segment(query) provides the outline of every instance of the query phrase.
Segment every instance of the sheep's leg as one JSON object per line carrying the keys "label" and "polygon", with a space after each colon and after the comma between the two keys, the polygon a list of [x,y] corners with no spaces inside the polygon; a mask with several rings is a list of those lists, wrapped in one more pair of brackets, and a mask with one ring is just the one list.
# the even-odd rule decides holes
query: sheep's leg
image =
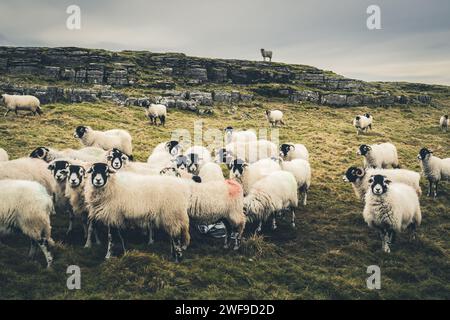
{"label": "sheep's leg", "polygon": [[46,238],[42,238],[38,241],[38,245],[43,253],[46,259],[47,264],[47,268],[50,268],[53,260],[53,258],[51,254],[48,250],[48,242]]}
{"label": "sheep's leg", "polygon": [[417,224],[413,223],[411,224],[410,224],[408,228],[410,229],[410,241],[412,241],[416,240],[417,236],[417,230],[416,225]]}
{"label": "sheep's leg", "polygon": [[85,246],[83,247],[87,248],[91,248],[92,246],[92,235],[94,227],[93,225],[93,221],[89,221],[87,233]]}
{"label": "sheep's leg", "polygon": [[291,225],[294,229],[296,227],[295,220],[295,211],[292,207],[291,211],[292,209],[291,218]]}
{"label": "sheep's leg", "polygon": [[150,245],[154,244],[154,238],[153,225],[151,222],[148,226],[148,245]]}
{"label": "sheep's leg", "polygon": [[274,214],[276,213],[272,214],[272,221],[271,228],[272,230],[276,230],[277,229],[276,218],[276,214]]}
{"label": "sheep's leg", "polygon": [[72,210],[69,210],[69,225],[67,230],[66,233],[67,237],[70,234],[73,228],[73,225],[74,215]]}
{"label": "sheep's leg", "polygon": [[226,234],[224,242],[224,249],[228,249],[230,245],[230,243],[232,232],[232,228],[228,220],[223,220],[225,219],[221,220],[224,224],[226,229]]}
{"label": "sheep's leg", "polygon": [[114,229],[116,230],[118,235],[121,242],[123,253],[124,255],[126,252],[126,250],[124,240],[120,232],[120,229],[116,228],[118,229]]}
{"label": "sheep's leg", "polygon": [[243,230],[244,232],[245,224],[241,224],[239,225],[238,225],[235,231],[235,244],[233,250],[238,250],[240,247],[242,236]]}
{"label": "sheep's leg", "polygon": [[431,196],[433,187],[433,183],[431,179],[429,179],[429,189],[427,195],[429,197]]}
{"label": "sheep's leg", "polygon": [[383,234],[383,251],[387,253],[390,253],[390,246],[392,238],[392,234],[390,232],[386,231],[384,231]]}
{"label": "sheep's leg", "polygon": [[16,116],[18,116],[18,110],[16,108],[15,111]]}
{"label": "sheep's leg", "polygon": [[28,254],[29,258],[33,259],[35,258],[36,250],[36,244],[34,240],[31,240],[30,245],[30,249]]}
{"label": "sheep's leg", "polygon": [[440,182],[436,181],[435,184],[434,198],[436,198],[438,193],[438,183]]}
{"label": "sheep's leg", "polygon": [[181,241],[178,237],[178,239],[176,239],[172,237],[171,240],[172,254],[176,263],[177,263],[181,262],[182,258],[182,254]]}
{"label": "sheep's leg", "polygon": [[11,110],[9,109],[7,109],[6,114],[5,112],[4,117],[6,117]]}
{"label": "sheep's leg", "polygon": [[105,259],[110,259],[112,257],[113,239],[111,229],[108,225],[108,239],[107,252],[105,256]]}
{"label": "sheep's leg", "polygon": [[260,233],[261,233],[262,229],[262,221],[259,221],[258,226],[255,231],[255,234]]}
{"label": "sheep's leg", "polygon": [[98,234],[98,229],[97,231],[96,225],[97,224],[93,223],[93,231],[95,239],[95,243],[96,245],[100,245],[101,243],[100,238]]}
{"label": "sheep's leg", "polygon": [[88,217],[87,213],[83,213],[81,216],[82,223],[83,227],[84,240],[88,239],[87,238],[88,232]]}

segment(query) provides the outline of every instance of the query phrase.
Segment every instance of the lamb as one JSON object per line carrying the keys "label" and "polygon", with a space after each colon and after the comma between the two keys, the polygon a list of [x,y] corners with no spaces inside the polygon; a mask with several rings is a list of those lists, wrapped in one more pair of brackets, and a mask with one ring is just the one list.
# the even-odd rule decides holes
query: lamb
{"label": "lamb", "polygon": [[355,193],[357,199],[364,200],[364,197],[369,187],[368,181],[371,176],[379,174],[385,176],[390,180],[397,183],[403,183],[412,187],[416,192],[419,197],[422,193],[420,186],[420,174],[416,172],[410,170],[402,169],[366,169],[359,167],[352,166],[347,170],[345,175],[343,177],[343,181],[351,183]]}
{"label": "lamb", "polygon": [[51,174],[47,169],[47,163],[40,160],[26,157],[27,158],[21,158],[8,161],[0,162],[0,180],[6,179],[25,180],[34,181],[39,183],[44,186],[50,196],[55,197],[56,189],[56,185],[54,180]]}
{"label": "lamb", "polygon": [[179,178],[164,176],[148,176],[125,172],[117,172],[105,163],[94,163],[88,171],[90,182],[85,187],[85,195],[89,208],[89,218],[103,223],[108,227],[108,249],[105,258],[110,258],[112,254],[113,236],[119,229],[130,223],[140,226],[152,224],[165,230],[170,235],[172,252],[175,261],[179,262],[182,256],[182,248],[188,246],[190,240],[188,211],[190,191],[188,185]]}
{"label": "lamb", "polygon": [[283,118],[283,112],[279,110],[266,110],[266,117],[268,121],[271,126],[277,126],[275,125],[280,124],[284,125]]}
{"label": "lamb", "polygon": [[299,196],[303,196],[303,205],[306,206],[307,202],[307,193],[310,187],[311,183],[311,170],[309,162],[305,160],[301,159],[295,159],[290,161],[281,161],[280,164],[282,170],[292,173],[297,183],[297,187]]}
{"label": "lamb", "polygon": [[308,161],[309,161],[309,153],[306,147],[302,144],[285,143],[280,146],[280,157],[284,160],[286,161],[290,161],[296,159],[302,159]]}
{"label": "lamb", "polygon": [[211,162],[204,164],[202,168],[200,170],[198,176],[201,178],[202,182],[224,181],[225,180],[223,174],[221,167],[218,164]]}
{"label": "lamb", "polygon": [[256,136],[255,132],[254,132],[250,130],[239,131],[235,131],[233,127],[229,126],[224,129],[225,133],[225,140],[226,144],[233,142],[244,142],[244,143],[257,140],[257,136]]}
{"label": "lamb", "polygon": [[9,232],[18,230],[31,239],[31,246],[29,256],[33,258],[37,246],[40,248],[46,259],[48,269],[52,265],[53,258],[48,249],[48,245],[53,246],[54,242],[51,235],[50,215],[54,213],[54,209],[52,199],[42,185],[34,181],[5,179],[7,180],[0,180],[0,216],[0,230],[4,232]]}
{"label": "lamb", "polygon": [[353,125],[356,129],[357,133],[357,135],[362,132],[367,132],[369,128],[371,129],[372,120],[372,116],[368,113],[364,115],[359,115],[355,117],[353,121]]}
{"label": "lamb", "polygon": [[449,116],[447,115],[443,115],[440,119],[440,127],[442,131],[442,132],[446,132],[448,131],[449,121]]}
{"label": "lamb", "polygon": [[272,56],[272,51],[269,51],[262,48],[261,50],[260,48],[261,53],[263,57],[263,61],[266,61],[266,58],[269,58],[270,63],[271,62]]}
{"label": "lamb", "polygon": [[30,157],[39,159],[43,160],[48,163],[58,159],[69,159],[78,160],[86,162],[92,162],[101,161],[105,159],[107,153],[103,149],[95,147],[87,147],[76,150],[72,149],[66,149],[60,150],[44,147],[38,147],[31,152]]}
{"label": "lamb", "polygon": [[8,153],[4,149],[0,148],[0,161],[8,161],[9,159]]}
{"label": "lamb", "polygon": [[205,164],[212,161],[212,159],[209,150],[202,146],[192,146],[186,150],[185,154],[187,158],[188,172],[198,174],[199,171],[202,167]]}
{"label": "lamb", "polygon": [[280,165],[275,161],[271,159],[263,159],[256,162],[250,165],[240,159],[236,159],[231,162],[230,168],[230,177],[234,180],[238,181],[243,187],[244,195],[247,195],[254,184],[259,180],[275,171],[280,171],[281,169]]}
{"label": "lamb", "polygon": [[129,172],[133,172],[141,174],[152,175],[158,175],[160,170],[152,166],[148,163],[138,162],[132,162],[128,156],[125,153],[115,148],[108,152],[106,158],[107,162],[113,169],[118,170],[122,169]]}
{"label": "lamb", "polygon": [[272,228],[273,230],[277,228],[276,221],[276,216],[284,210],[291,210],[291,224],[295,229],[295,209],[298,205],[297,187],[297,183],[294,176],[290,172],[282,171],[276,171],[257,181],[251,188],[249,193],[244,199],[244,211],[247,216],[249,222],[258,222],[258,226],[255,232],[260,232],[262,227],[262,223],[271,217],[272,219]]}
{"label": "lamb", "polygon": [[80,139],[81,143],[85,146],[91,146],[101,148],[104,150],[109,150],[115,148],[117,148],[131,157],[132,155],[132,138],[130,134],[126,131],[121,129],[116,129],[105,131],[100,131],[94,130],[88,126],[78,126],[75,130],[74,137]]}
{"label": "lamb", "polygon": [[0,102],[6,106],[7,110],[3,117],[6,117],[10,111],[14,111],[17,116],[19,110],[31,111],[33,115],[39,114],[40,115],[44,113],[41,108],[39,99],[34,96],[28,95],[16,95],[2,94]]}
{"label": "lamb", "polygon": [[428,196],[431,196],[433,189],[434,184],[434,196],[436,199],[438,192],[438,183],[442,180],[450,181],[450,158],[441,159],[441,158],[434,156],[432,151],[426,148],[422,148],[419,153],[417,157],[420,161],[422,169],[423,175],[429,182]]}
{"label": "lamb", "polygon": [[394,168],[400,168],[398,159],[397,150],[393,144],[389,143],[380,143],[382,144],[366,145],[364,144],[359,146],[357,153],[357,155],[361,155],[364,156],[364,168],[386,168],[391,165]]}
{"label": "lamb", "polygon": [[160,121],[160,125],[164,126],[167,114],[167,110],[165,105],[159,104],[150,104],[150,105],[146,110],[146,115],[150,120],[151,125],[156,125],[156,119],[158,118]]}
{"label": "lamb", "polygon": [[390,246],[395,239],[396,233],[401,232],[407,229],[411,230],[413,238],[415,238],[416,228],[421,224],[421,211],[418,196],[413,188],[403,183],[393,183],[384,176],[378,174],[371,177],[368,181],[370,185],[365,197],[365,205],[363,215],[365,221],[369,227],[377,229],[380,235],[382,242],[382,250],[385,252],[390,252]]}

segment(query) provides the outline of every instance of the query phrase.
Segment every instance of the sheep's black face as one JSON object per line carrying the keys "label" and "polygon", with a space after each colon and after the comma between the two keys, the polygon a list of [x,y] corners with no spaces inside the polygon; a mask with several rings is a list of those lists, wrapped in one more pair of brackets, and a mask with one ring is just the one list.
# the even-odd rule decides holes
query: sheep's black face
{"label": "sheep's black face", "polygon": [[234,176],[238,178],[242,176],[244,172],[244,170],[247,165],[243,160],[239,159],[236,159],[231,162],[230,170],[233,174]]}
{"label": "sheep's black face", "polygon": [[83,167],[78,165],[69,165],[68,171],[69,169],[68,178],[68,182],[70,186],[74,188],[79,186],[82,182],[85,175],[85,171]]}
{"label": "sheep's black face", "polygon": [[360,120],[360,116],[356,116],[355,118],[358,122]]}
{"label": "sheep's black face", "polygon": [[375,175],[370,178],[368,182],[369,182],[371,190],[374,195],[381,195],[387,192],[388,188],[388,185],[392,182],[385,177],[386,176],[380,175]]}
{"label": "sheep's black face", "polygon": [[39,147],[37,148],[31,152],[30,157],[33,158],[41,159],[45,161],[49,151],[49,149],[45,147]]}
{"label": "sheep's black face", "polygon": [[362,168],[354,167],[350,167],[346,172],[346,173],[343,178],[345,182],[355,182],[363,177],[364,177],[365,173],[363,169]]}
{"label": "sheep's black face", "polygon": [[432,150],[431,152],[430,150],[426,148],[422,148],[419,152],[418,156],[416,157],[420,160],[426,160],[429,155],[432,154]]}
{"label": "sheep's black face", "polygon": [[293,150],[296,148],[291,144],[282,144],[280,147],[280,156],[282,157],[286,157],[288,155],[289,151]]}
{"label": "sheep's black face", "polygon": [[357,153],[359,155],[365,156],[371,149],[371,147],[367,145],[363,144],[362,146],[361,144]]}
{"label": "sheep's black face", "polygon": [[104,163],[96,163],[92,165],[92,166],[88,171],[91,175],[91,182],[94,187],[99,188],[105,186],[107,182],[110,175],[111,174],[115,173],[116,171],[108,166],[108,164]]}
{"label": "sheep's black face", "polygon": [[444,115],[444,118],[448,120],[449,116],[448,115]]}
{"label": "sheep's black face", "polygon": [[186,161],[187,167],[188,172],[192,173],[196,173],[198,171],[199,167],[199,157],[197,154],[193,153],[189,154],[188,153]]}
{"label": "sheep's black face", "polygon": [[53,174],[55,179],[59,182],[63,182],[67,177],[69,172],[68,168],[70,164],[66,161],[62,160],[58,160],[51,163],[48,167],[48,169],[52,171]]}
{"label": "sheep's black face", "polygon": [[266,110],[266,116],[270,116],[271,112],[270,110]]}
{"label": "sheep's black face", "polygon": [[122,168],[130,159],[127,155],[116,148],[115,148],[111,150],[107,156],[107,160],[110,165],[111,165],[113,169],[118,170]]}
{"label": "sheep's black face", "polygon": [[187,170],[188,164],[188,158],[186,156],[182,155],[178,155],[173,161],[176,166],[177,169],[183,170]]}
{"label": "sheep's black face", "polygon": [[74,137],[76,138],[80,138],[80,139],[84,136],[87,131],[87,127],[83,126],[78,126],[75,130]]}
{"label": "sheep's black face", "polygon": [[179,152],[181,148],[181,147],[178,141],[173,140],[166,143],[166,149],[172,156],[176,156]]}
{"label": "sheep's black face", "polygon": [[371,117],[370,113],[367,113],[364,115],[366,118],[370,118]]}

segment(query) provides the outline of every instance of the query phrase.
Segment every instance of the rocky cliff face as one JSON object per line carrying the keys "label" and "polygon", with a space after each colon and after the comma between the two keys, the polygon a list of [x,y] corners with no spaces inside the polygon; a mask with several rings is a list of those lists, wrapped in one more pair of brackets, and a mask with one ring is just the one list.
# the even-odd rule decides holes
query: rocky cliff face
{"label": "rocky cliff face", "polygon": [[[191,57],[180,54],[169,53],[163,54],[126,51],[120,52],[75,48],[62,48],[0,47],[0,74],[16,79],[29,74],[47,85],[37,87],[23,86],[16,86],[13,80],[0,82],[0,89],[5,91],[36,94],[47,102],[66,101],[70,102],[89,101],[101,98],[109,97],[119,101],[126,99],[125,95],[119,93],[121,89],[129,87],[149,90],[166,90],[164,94],[169,104],[182,105],[180,95],[184,94],[197,104],[210,105],[214,103],[235,103],[241,101],[251,101],[254,96],[285,98],[293,102],[310,101],[319,104],[338,106],[353,105],[388,105],[398,103],[429,103],[431,98],[427,95],[395,95],[390,92],[380,92],[371,84],[361,81],[342,77],[331,72],[321,70],[310,66],[236,60],[211,59]],[[253,94],[236,92],[216,91],[204,92],[197,90],[182,93],[173,89],[209,85],[235,85]],[[61,81],[65,86],[58,85]]]}

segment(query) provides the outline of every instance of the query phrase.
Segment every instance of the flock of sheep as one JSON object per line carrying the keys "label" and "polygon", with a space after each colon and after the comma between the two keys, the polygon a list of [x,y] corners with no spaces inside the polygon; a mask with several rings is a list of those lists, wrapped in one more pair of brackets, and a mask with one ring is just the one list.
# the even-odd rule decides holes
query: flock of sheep
{"label": "flock of sheep", "polygon": [[[27,157],[9,160],[5,150],[0,149],[0,231],[18,230],[31,239],[30,256],[34,256],[38,247],[43,251],[49,267],[53,259],[49,249],[52,244],[50,216],[54,213],[65,214],[69,217],[68,234],[72,231],[74,218],[80,219],[84,228],[85,247],[91,247],[93,241],[100,243],[97,232],[100,224],[108,228],[107,258],[111,257],[118,243],[123,251],[125,246],[120,230],[132,227],[143,229],[148,235],[148,244],[154,243],[154,229],[162,229],[170,236],[171,252],[175,261],[180,261],[190,242],[190,223],[213,225],[221,221],[226,227],[225,248],[239,249],[245,227],[251,222],[256,224],[255,232],[261,232],[263,223],[269,221],[272,229],[277,229],[277,217],[289,213],[291,225],[295,228],[295,211],[301,203],[307,205],[307,194],[311,184],[311,171],[308,149],[301,143],[285,143],[277,145],[270,141],[259,139],[252,130],[238,131],[230,126],[224,129],[226,145],[211,152],[202,145],[185,146],[182,141],[172,140],[158,144],[144,163],[133,160],[132,137],[127,131],[119,129],[99,131],[87,126],[78,126],[74,131],[74,137],[80,141],[84,148],[58,150],[46,147],[38,147]],[[357,153],[364,157],[363,167],[349,167],[344,177],[353,187],[358,198],[365,202],[363,216],[368,225],[379,230],[384,251],[389,252],[396,232],[408,229],[414,231],[421,221],[419,173],[400,168],[396,148],[391,142],[373,145],[360,145]],[[418,155],[423,171],[430,184],[429,195],[437,196],[439,181],[450,179],[450,158],[442,159],[434,156],[430,150],[423,148]],[[145,112],[153,125],[158,118],[163,126],[167,115],[165,106],[151,104]],[[359,134],[372,128],[373,119],[370,114],[356,116],[353,123]],[[267,121],[272,125],[283,125],[283,113],[278,110],[266,111]],[[9,111],[27,110],[23,99],[12,103],[14,99],[2,95]],[[448,126],[448,116],[442,116],[441,127],[446,130]],[[228,179],[224,177],[222,165],[231,171]]]}

